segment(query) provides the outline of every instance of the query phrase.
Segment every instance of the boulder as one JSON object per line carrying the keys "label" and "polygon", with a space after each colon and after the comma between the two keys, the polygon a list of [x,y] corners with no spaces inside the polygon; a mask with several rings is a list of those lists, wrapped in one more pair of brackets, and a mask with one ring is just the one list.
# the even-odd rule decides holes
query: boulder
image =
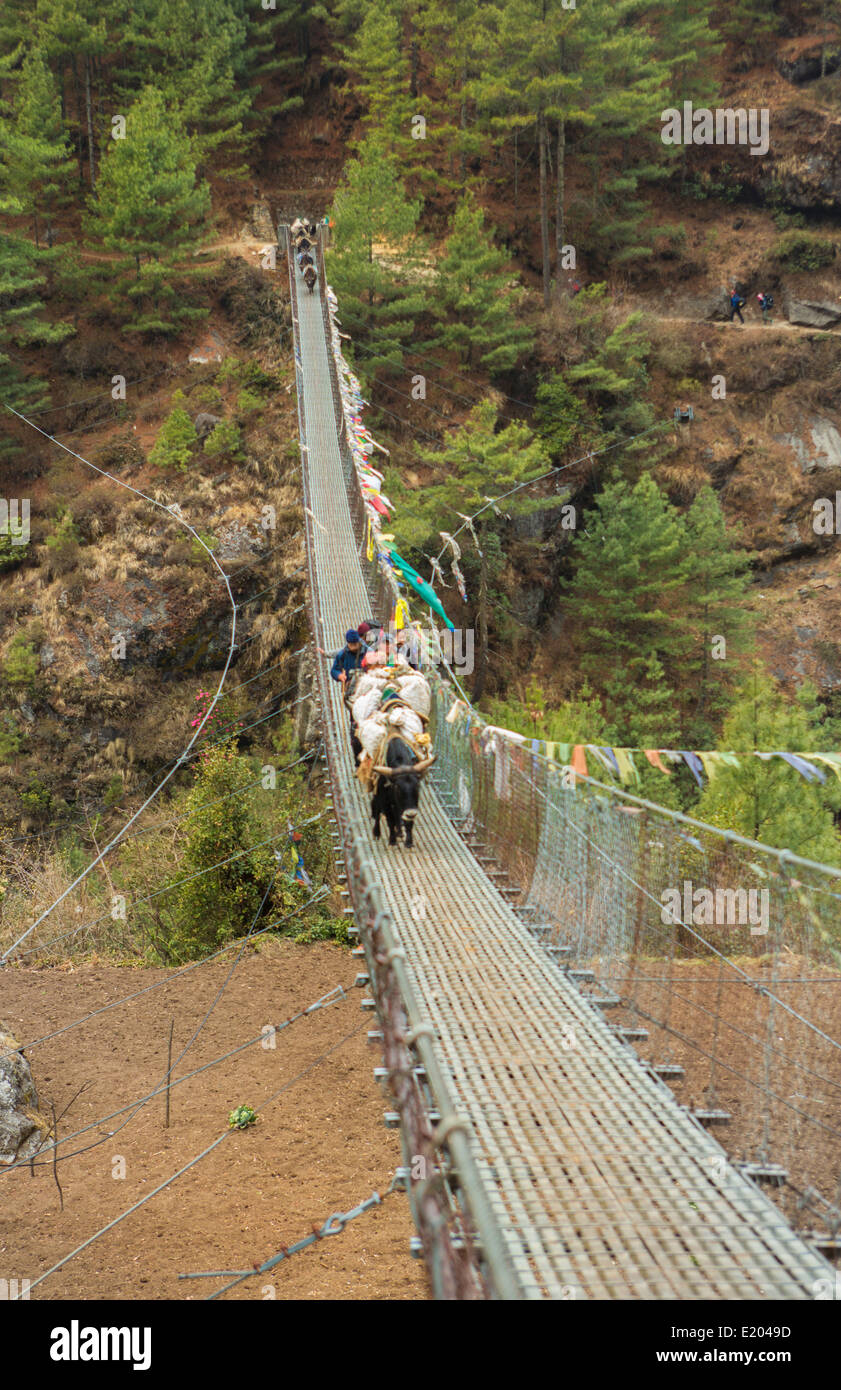
{"label": "boulder", "polygon": [[20,1050],[20,1044],[0,1022],[0,1163],[9,1164],[30,1159],[44,1146],[49,1130],[48,1122],[39,1114],[37,1095],[29,1064]]}
{"label": "boulder", "polygon": [[785,302],[785,312],[790,323],[815,328],[831,328],[841,323],[841,300],[835,302],[825,301],[808,301],[788,296]]}
{"label": "boulder", "polygon": [[267,205],[261,202],[255,202],[252,207],[247,226],[247,233],[256,238],[262,239],[273,244],[277,241],[277,232]]}
{"label": "boulder", "polygon": [[816,415],[807,422],[809,439],[805,438],[806,429],[799,433],[789,432],[776,437],[778,442],[786,444],[792,449],[803,473],[808,475],[818,471],[829,470],[836,471],[841,470],[841,434],[832,422]]}
{"label": "boulder", "polygon": [[666,319],[671,313],[676,316],[701,321],[720,321],[729,319],[730,310],[728,294],[723,289],[698,296],[681,296],[670,306]]}
{"label": "boulder", "polygon": [[221,422],[221,417],[208,412],[201,412],[195,417],[194,426],[198,439],[203,440],[210,435],[217,424]]}

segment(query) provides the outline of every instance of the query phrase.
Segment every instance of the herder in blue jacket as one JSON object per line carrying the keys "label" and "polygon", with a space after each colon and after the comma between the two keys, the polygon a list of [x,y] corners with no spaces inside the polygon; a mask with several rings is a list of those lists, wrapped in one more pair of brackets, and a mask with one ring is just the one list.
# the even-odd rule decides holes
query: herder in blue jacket
{"label": "herder in blue jacket", "polygon": [[364,654],[359,633],[354,629],[346,631],[346,646],[336,655],[331,668],[331,676],[334,680],[344,682],[351,671],[361,668],[362,659]]}

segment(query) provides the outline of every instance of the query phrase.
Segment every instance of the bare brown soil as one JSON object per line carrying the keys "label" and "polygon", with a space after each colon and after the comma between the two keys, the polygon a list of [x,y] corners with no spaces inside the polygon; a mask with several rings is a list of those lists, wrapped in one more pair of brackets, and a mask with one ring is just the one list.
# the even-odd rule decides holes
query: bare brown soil
{"label": "bare brown soil", "polygon": [[[228,1114],[242,1103],[259,1112],[257,1125],[231,1135],[209,1155],[31,1293],[32,1299],[203,1299],[225,1280],[178,1280],[179,1273],[218,1269],[240,1270],[262,1262],[323,1224],[333,1212],[348,1211],[376,1191],[383,1196],[401,1159],[398,1136],[382,1125],[387,1102],[371,1076],[380,1056],[366,1043],[371,1016],[360,1011],[360,992],[352,988],[355,969],[346,949],[327,943],[305,947],[274,940],[242,959],[198,1039],[174,1073],[182,1076],[302,1009],[340,983],[348,996],[278,1032],[274,1051],[255,1045],[172,1090],[170,1128],[164,1128],[165,1096],[155,1096],[119,1134],[107,1137],[126,1117],[121,1116],[60,1147],[59,1155],[96,1142],[96,1146],[57,1165],[65,1204],[62,1212],[51,1164],[0,1174],[0,1276],[34,1279],[196,1156],[228,1127]],[[77,1131],[158,1086],[166,1072],[170,1019],[174,1019],[173,1059],[188,1042],[222,985],[230,965],[212,963],[33,1049],[31,1059],[42,1109],[52,1100],[59,1115],[84,1082],[91,1083],[59,1124],[59,1137]],[[224,1296],[242,1299],[426,1299],[426,1268],[408,1254],[413,1227],[405,1192],[397,1191],[348,1227]],[[121,968],[93,963],[74,968],[6,971],[0,975],[0,1016],[23,1043],[167,976],[167,970]],[[116,1154],[125,1158],[125,1179],[112,1176]],[[261,1109],[266,1099],[288,1083],[286,1092]]]}

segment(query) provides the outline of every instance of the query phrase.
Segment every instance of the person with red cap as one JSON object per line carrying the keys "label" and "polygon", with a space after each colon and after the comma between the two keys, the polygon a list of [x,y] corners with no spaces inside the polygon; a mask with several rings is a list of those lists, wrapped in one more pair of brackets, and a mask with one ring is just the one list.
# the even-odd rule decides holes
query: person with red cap
{"label": "person with red cap", "polygon": [[358,624],[357,631],[368,649],[375,649],[379,643],[384,630],[381,625],[372,620],[364,620]]}

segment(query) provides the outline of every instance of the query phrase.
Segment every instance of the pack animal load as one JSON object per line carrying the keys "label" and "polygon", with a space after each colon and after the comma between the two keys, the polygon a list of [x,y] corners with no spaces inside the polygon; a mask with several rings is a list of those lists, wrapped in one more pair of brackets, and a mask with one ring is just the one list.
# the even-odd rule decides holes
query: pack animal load
{"label": "pack animal load", "polygon": [[418,808],[421,778],[435,760],[426,726],[431,706],[431,690],[425,677],[402,662],[392,667],[378,667],[364,673],[354,685],[351,707],[355,738],[359,746],[359,780],[372,795],[371,806],[375,838],[380,838],[380,816],[385,815],[389,830],[389,844],[393,845],[405,834],[406,847],[411,849],[414,821]]}

